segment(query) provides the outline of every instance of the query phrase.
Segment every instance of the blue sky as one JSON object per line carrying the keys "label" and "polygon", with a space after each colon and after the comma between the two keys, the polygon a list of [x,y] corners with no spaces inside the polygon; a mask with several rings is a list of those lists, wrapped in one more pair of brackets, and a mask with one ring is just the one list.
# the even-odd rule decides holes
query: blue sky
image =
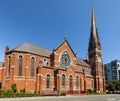
{"label": "blue sky", "polygon": [[[69,42],[74,52],[81,58],[85,59],[87,54],[88,45],[90,34],[91,17],[92,5],[92,0],[0,0],[0,61],[4,61],[4,54],[5,46],[8,45],[11,49],[25,42],[26,42],[52,50],[59,46],[63,41],[64,39],[64,35],[66,35]],[[120,45],[119,47],[120,41],[120,0],[94,0],[94,6],[97,23],[98,30],[103,50],[103,55],[104,63],[107,63],[111,61],[111,60],[118,59],[120,60]]]}

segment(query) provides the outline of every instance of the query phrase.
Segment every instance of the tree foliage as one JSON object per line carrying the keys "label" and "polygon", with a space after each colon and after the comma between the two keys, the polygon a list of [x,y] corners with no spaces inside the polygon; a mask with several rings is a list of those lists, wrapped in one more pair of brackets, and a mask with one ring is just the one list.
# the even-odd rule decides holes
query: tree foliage
{"label": "tree foliage", "polygon": [[118,80],[112,80],[114,81],[110,81],[106,86],[106,89],[112,91],[116,90],[120,90],[120,81]]}

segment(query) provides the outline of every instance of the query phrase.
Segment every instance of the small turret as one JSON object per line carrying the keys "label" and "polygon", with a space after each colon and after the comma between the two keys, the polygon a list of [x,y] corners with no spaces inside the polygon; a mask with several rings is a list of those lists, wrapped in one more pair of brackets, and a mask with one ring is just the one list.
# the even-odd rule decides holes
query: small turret
{"label": "small turret", "polygon": [[8,52],[9,51],[9,47],[7,45],[5,48],[5,52]]}

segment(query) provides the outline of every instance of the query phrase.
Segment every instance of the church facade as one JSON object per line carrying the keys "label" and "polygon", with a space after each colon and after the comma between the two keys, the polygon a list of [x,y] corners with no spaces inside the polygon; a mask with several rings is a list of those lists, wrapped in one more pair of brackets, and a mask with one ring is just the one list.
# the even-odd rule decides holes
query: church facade
{"label": "church facade", "polygon": [[11,88],[11,85],[16,84],[17,88],[17,92],[24,88],[26,92],[33,92],[40,93],[38,92],[48,93],[52,93],[55,91],[59,93],[65,92],[66,93],[86,93],[88,88],[89,89],[104,92],[105,90],[105,85],[104,70],[102,58],[102,50],[98,34],[95,17],[94,13],[94,9],[92,10],[91,31],[89,44],[88,51],[88,57],[86,61],[85,61],[78,57],[76,55],[72,49],[69,43],[66,39],[62,42],[60,46],[59,46],[54,50],[50,50],[43,48],[27,43],[25,43],[13,49],[9,49],[9,47],[6,47],[5,52],[4,67],[5,68],[1,69],[1,75],[0,73],[1,79],[2,89],[6,89]]}

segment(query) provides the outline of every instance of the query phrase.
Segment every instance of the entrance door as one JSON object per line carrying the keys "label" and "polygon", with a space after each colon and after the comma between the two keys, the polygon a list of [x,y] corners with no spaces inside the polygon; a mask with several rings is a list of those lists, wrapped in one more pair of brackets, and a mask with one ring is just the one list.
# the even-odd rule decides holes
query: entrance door
{"label": "entrance door", "polygon": [[73,83],[72,76],[71,74],[69,78],[70,86],[70,93],[73,93]]}

